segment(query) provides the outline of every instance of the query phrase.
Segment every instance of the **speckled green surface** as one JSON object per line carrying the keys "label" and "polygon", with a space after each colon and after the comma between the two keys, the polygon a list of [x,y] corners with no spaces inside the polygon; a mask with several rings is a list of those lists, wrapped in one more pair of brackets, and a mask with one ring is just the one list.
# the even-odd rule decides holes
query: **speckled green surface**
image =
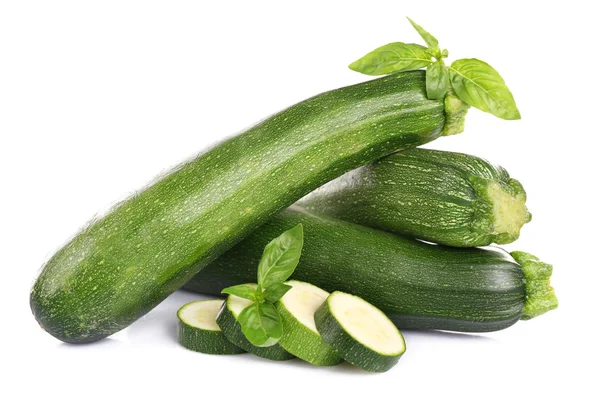
{"label": "speckled green surface", "polygon": [[178,327],[178,342],[184,347],[190,350],[207,354],[224,355],[231,355],[245,353],[245,351],[227,340],[222,332],[203,330],[189,326],[180,321]]}
{"label": "speckled green surface", "polygon": [[222,143],[176,168],[169,174],[116,207],[105,216],[89,224],[47,262],[32,289],[30,298],[31,308],[38,322],[48,333],[65,342],[84,343],[101,339],[122,329],[152,309],[210,262],[267,220],[270,216],[326,182],[350,170],[379,158],[397,149],[413,147],[435,139],[441,134],[445,120],[444,102],[427,100],[425,95],[424,70],[397,74],[320,94],[268,118],[241,134]]}
{"label": "speckled green surface", "polygon": [[380,309],[400,328],[419,329],[437,329],[470,332],[495,331],[509,327],[522,317],[526,298],[526,277],[521,266],[504,250],[492,248],[455,248],[433,245],[325,216],[311,215],[296,205],[279,213],[238,245],[211,264],[186,285],[188,289],[204,293],[217,293],[224,287],[246,282],[253,277],[264,247],[273,236],[300,223],[304,225],[305,239],[302,257],[291,279],[309,282],[329,292],[339,290],[359,296]]}
{"label": "speckled green surface", "polygon": [[[307,209],[359,224],[423,239],[431,242],[458,247],[484,246],[493,243],[503,244],[512,242],[519,237],[520,228],[532,218],[525,206],[526,193],[520,183],[509,176],[505,169],[478,157],[460,153],[422,149],[412,149],[394,154],[346,174],[312,193],[299,203]],[[510,224],[503,223],[493,211],[499,205],[507,209],[502,218],[512,219],[510,229],[497,229]],[[490,185],[497,187],[499,196],[490,195]]]}

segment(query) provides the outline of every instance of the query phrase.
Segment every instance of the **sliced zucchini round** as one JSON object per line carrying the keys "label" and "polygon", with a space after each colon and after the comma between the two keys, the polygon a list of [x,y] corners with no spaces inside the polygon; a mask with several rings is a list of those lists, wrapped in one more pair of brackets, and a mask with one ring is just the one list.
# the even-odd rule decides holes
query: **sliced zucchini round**
{"label": "sliced zucchini round", "polygon": [[[283,361],[295,358],[294,356],[285,350],[282,346],[277,343],[267,347],[262,347],[254,346],[245,336],[237,319],[242,310],[252,303],[251,301],[234,295],[229,295],[221,308],[217,317],[216,322],[223,332],[226,338],[237,346],[248,352],[263,358],[278,361]],[[256,284],[248,284],[249,286],[256,287]]]}
{"label": "sliced zucchini round", "polygon": [[336,350],[323,341],[315,325],[314,314],[327,298],[329,293],[311,284],[298,281],[289,281],[285,283],[293,287],[276,304],[283,323],[283,334],[278,343],[286,350],[297,357],[315,365],[324,366],[337,365],[343,361]]}
{"label": "sliced zucchini round", "polygon": [[397,328],[382,311],[359,297],[337,291],[332,293],[316,312],[314,317],[316,326],[324,341],[336,349],[345,360],[358,367],[371,372],[385,372],[394,366],[406,349],[404,338]]}
{"label": "sliced zucchini round", "polygon": [[186,304],[178,310],[177,315],[179,319],[178,340],[181,345],[186,348],[195,351],[210,354],[238,354],[246,352],[239,347],[231,343],[225,336],[217,324],[216,319],[217,314],[224,302],[223,300],[202,300]]}

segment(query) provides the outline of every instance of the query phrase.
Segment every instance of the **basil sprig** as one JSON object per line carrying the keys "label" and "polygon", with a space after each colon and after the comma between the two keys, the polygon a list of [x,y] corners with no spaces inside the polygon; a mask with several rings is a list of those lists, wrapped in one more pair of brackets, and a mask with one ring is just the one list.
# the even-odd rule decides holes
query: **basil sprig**
{"label": "basil sprig", "polygon": [[283,233],[266,245],[258,267],[256,288],[245,284],[233,286],[223,289],[221,293],[238,296],[253,302],[238,315],[238,322],[247,339],[255,346],[271,346],[277,343],[283,333],[283,325],[279,314],[274,304],[290,290],[291,286],[284,283],[293,273],[299,261],[303,245],[303,227],[301,223],[293,228]]}
{"label": "basil sprig", "polygon": [[426,87],[427,97],[432,100],[438,100],[443,99],[451,88],[460,99],[467,104],[506,120],[515,120],[521,117],[512,94],[497,71],[488,64],[477,59],[460,59],[455,61],[449,66],[445,65],[444,59],[448,57],[448,51],[440,49],[438,40],[431,34],[409,18],[412,25],[426,43],[427,47],[417,44],[409,44],[401,42],[390,43],[376,49],[349,65],[349,69],[368,75],[374,76],[426,68]]}

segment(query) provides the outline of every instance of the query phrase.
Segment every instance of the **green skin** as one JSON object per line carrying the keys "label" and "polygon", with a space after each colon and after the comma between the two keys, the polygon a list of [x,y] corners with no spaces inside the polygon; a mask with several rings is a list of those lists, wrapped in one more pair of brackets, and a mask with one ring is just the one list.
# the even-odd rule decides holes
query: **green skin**
{"label": "green skin", "polygon": [[278,344],[267,347],[258,347],[249,342],[242,331],[241,327],[232,311],[226,307],[226,302],[217,317],[217,323],[228,340],[232,343],[248,352],[263,358],[275,361],[285,361],[295,358],[295,356],[286,351],[283,347]]}
{"label": "green skin", "polygon": [[152,309],[207,265],[265,222],[274,214],[323,184],[350,170],[373,161],[395,150],[415,147],[447,134],[462,130],[462,118],[455,122],[452,114],[453,127],[445,126],[448,102],[427,100],[425,92],[425,71],[414,71],[392,75],[317,95],[268,118],[241,134],[219,144],[210,150],[179,166],[170,173],[117,206],[107,215],[91,222],[48,261],[31,290],[30,301],[33,314],[43,329],[60,340],[72,343],[92,342],[106,337],[126,327]]}
{"label": "green skin", "polygon": [[302,324],[285,306],[281,300],[276,303],[277,309],[281,317],[283,325],[283,335],[279,341],[282,347],[299,358],[317,366],[330,366],[337,365],[343,362],[343,359],[336,350],[324,341],[320,334]]}
{"label": "green skin", "polygon": [[[549,282],[551,267],[534,259],[518,255],[517,261],[500,249],[463,249],[432,245],[389,233],[323,216],[312,215],[299,207],[294,206],[278,214],[241,243],[212,263],[186,285],[187,289],[203,293],[217,294],[225,287],[247,282],[253,279],[264,247],[271,238],[301,222],[304,226],[305,238],[302,256],[292,278],[311,283],[329,292],[342,291],[359,296],[383,311],[399,328],[447,330],[469,332],[484,332],[501,330],[510,326],[522,318],[531,318],[557,307],[557,302]],[[522,268],[518,262],[525,261]]]}
{"label": "green skin", "polygon": [[[449,246],[460,247],[484,246],[493,243],[503,244],[515,241],[519,236],[519,229],[532,218],[524,204],[526,194],[522,186],[517,180],[510,178],[506,170],[478,157],[459,153],[421,149],[413,149],[390,155],[371,164],[350,172],[312,193],[298,204],[310,210],[344,220]],[[494,203],[501,201],[516,204],[505,217],[515,220],[513,229],[499,231],[493,211]],[[496,184],[507,196],[502,200],[489,194],[488,189],[491,184]]]}
{"label": "green skin", "polygon": [[222,331],[217,331],[205,330],[190,326],[180,320],[179,323],[178,340],[181,345],[186,348],[194,351],[208,354],[227,355],[245,353],[245,350],[244,350],[230,342],[225,336]]}
{"label": "green skin", "polygon": [[324,341],[333,347],[341,355],[343,359],[360,368],[370,372],[383,372],[387,371],[397,364],[401,356],[404,352],[394,355],[387,355],[381,354],[373,350],[359,342],[354,338],[343,328],[334,315],[330,307],[329,301],[326,301],[315,313],[315,322],[318,330]]}

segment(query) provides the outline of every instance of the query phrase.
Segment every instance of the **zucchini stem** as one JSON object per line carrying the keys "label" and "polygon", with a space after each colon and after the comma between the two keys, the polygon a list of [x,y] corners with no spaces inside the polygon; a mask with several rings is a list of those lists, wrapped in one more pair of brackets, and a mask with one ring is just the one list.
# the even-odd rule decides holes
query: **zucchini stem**
{"label": "zucchini stem", "polygon": [[455,135],[463,132],[464,128],[465,118],[470,106],[461,100],[455,93],[451,86],[450,86],[444,100],[444,104],[446,117],[446,121],[442,133],[443,136]]}
{"label": "zucchini stem", "polygon": [[550,279],[552,272],[552,265],[543,262],[538,258],[528,253],[519,251],[515,251],[510,254],[521,266],[525,277],[525,286],[526,294],[525,305],[523,311],[522,320],[526,320],[531,319],[558,307],[558,301],[553,288],[550,285]]}

